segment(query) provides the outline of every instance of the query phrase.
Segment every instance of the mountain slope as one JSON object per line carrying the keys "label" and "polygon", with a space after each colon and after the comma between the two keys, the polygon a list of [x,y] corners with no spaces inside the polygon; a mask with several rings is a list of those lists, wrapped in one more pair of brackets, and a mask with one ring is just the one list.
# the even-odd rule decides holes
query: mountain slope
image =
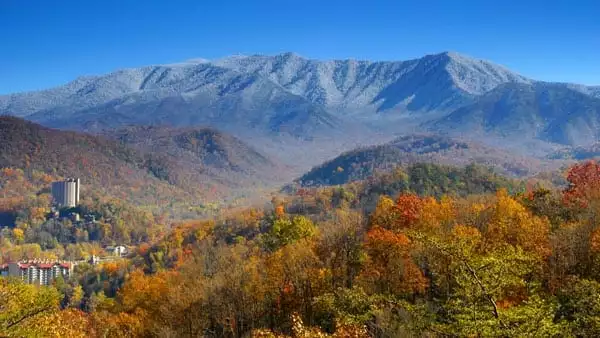
{"label": "mountain slope", "polygon": [[[148,124],[168,121],[175,125],[187,125],[199,122],[217,122],[221,119],[246,123],[244,127],[261,125],[277,131],[282,122],[300,123],[289,116],[312,116],[325,125],[334,124],[331,114],[372,116],[374,112],[394,111],[403,112],[451,111],[503,84],[532,84],[537,83],[499,65],[452,52],[445,52],[407,61],[323,60],[307,59],[293,53],[274,55],[233,56],[211,61],[200,59],[174,64],[126,69],[100,76],[81,77],[66,85],[42,91],[0,96],[0,115],[15,115],[46,123],[75,123],[70,117],[84,118],[89,123],[99,122],[99,114],[110,114],[118,119],[113,123],[120,124],[127,122]],[[600,88],[570,84],[570,88],[593,97],[600,96]],[[313,122],[308,118],[301,123]]]}
{"label": "mountain slope", "polygon": [[454,134],[472,135],[482,137],[489,135],[507,138],[513,138],[518,137],[519,140],[534,139],[565,145],[585,145],[592,144],[600,138],[600,100],[576,90],[565,84],[536,82],[532,84],[504,84],[485,94],[472,104],[458,109],[442,119],[426,124],[430,130],[442,131]]}
{"label": "mountain slope", "polygon": [[63,86],[43,91],[0,96],[0,114],[9,114],[56,125],[73,124],[75,117],[98,121],[97,115],[109,113],[120,120],[147,124],[168,120],[175,125],[191,124],[197,121],[214,122],[218,118],[229,120],[242,118],[252,126],[263,123],[276,130],[281,123],[290,120],[289,116],[316,114],[331,123],[332,117],[327,115],[325,108],[346,113],[383,111],[389,109],[430,110],[454,107],[474,95],[480,95],[501,83],[512,82],[527,83],[531,81],[498,65],[453,53],[442,53],[408,61],[382,62],[347,60],[335,60],[325,61],[306,59],[292,53],[273,56],[236,56],[208,62],[204,60],[169,65],[153,66],[122,70],[101,76],[83,77]]}
{"label": "mountain slope", "polygon": [[[526,151],[541,149],[540,142],[555,150],[548,142],[556,142],[570,145],[590,142],[596,139],[596,121],[591,112],[600,92],[598,88],[572,84],[545,84],[526,78],[498,65],[451,52],[446,52],[406,61],[313,60],[289,53],[272,56],[257,55],[228,57],[213,61],[200,59],[174,64],[127,69],[100,76],[83,77],[63,86],[43,91],[0,96],[0,115],[14,115],[55,128],[99,132],[135,125],[154,125],[176,127],[209,126],[233,135],[254,147],[258,151],[293,166],[296,173],[300,173],[344,151],[389,141],[397,136],[420,131],[466,134],[488,138],[492,134],[500,138],[498,145],[504,145],[507,136],[527,134],[531,140],[540,141]],[[548,106],[561,107],[548,113]],[[538,89],[554,85],[558,89]],[[584,131],[580,136],[576,132],[579,128]],[[543,122],[549,117],[553,122]]]}
{"label": "mountain slope", "polygon": [[410,110],[433,110],[459,105],[472,95],[480,95],[502,83],[511,82],[528,83],[530,80],[492,63],[467,57],[453,52],[445,52],[413,60],[392,62],[379,62],[348,60],[337,60],[325,61],[306,59],[292,53],[287,53],[274,56],[235,56],[215,61],[214,64],[241,72],[255,74],[267,77],[295,94],[331,108],[346,109],[373,109],[379,111],[395,108],[402,108]]}
{"label": "mountain slope", "polygon": [[[121,197],[122,187],[132,191],[137,187],[161,189],[177,195],[184,194],[183,190],[169,185],[153,175],[146,166],[148,157],[132,149],[110,140],[85,134],[60,131],[47,128],[17,118],[7,117],[0,117],[0,167],[7,167],[20,168],[27,170],[36,170],[65,177],[81,177],[84,189],[99,190]],[[148,192],[142,192],[137,197],[144,202],[149,202],[153,200]]]}
{"label": "mountain slope", "polygon": [[[153,147],[151,152],[149,148],[135,147],[109,138],[74,132],[50,129],[15,117],[0,117],[0,168],[7,167],[39,171],[63,177],[78,177],[82,179],[83,193],[101,193],[120,198],[158,210],[173,212],[177,206],[200,206],[208,202],[220,201],[237,196],[238,189],[254,185],[253,171],[263,170],[274,174],[273,170],[267,171],[275,165],[257,152],[251,152],[249,147],[240,142],[230,142],[230,137],[215,131],[204,133],[176,133],[174,139],[179,148],[189,147],[196,154],[212,154],[213,158],[218,158],[220,162],[198,155],[194,161],[183,163],[186,157],[177,157],[169,153],[167,147]],[[231,155],[236,151],[245,155],[240,161]],[[223,168],[220,164],[235,163],[237,167]],[[230,173],[238,173],[225,178]],[[254,161],[249,165],[250,158]]]}
{"label": "mountain slope", "polygon": [[549,154],[547,157],[553,159],[558,159],[575,160],[579,161],[589,159],[598,159],[600,156],[600,142],[597,142],[590,145],[585,146],[571,147],[567,147],[554,152]]}
{"label": "mountain slope", "polygon": [[[151,126],[135,126],[111,131],[106,131],[104,135],[117,140],[142,152],[149,152],[161,154],[174,169],[181,175],[185,174],[188,180],[195,175],[207,175],[216,181],[223,183],[230,187],[247,187],[258,184],[271,185],[285,181],[287,168],[265,156],[235,137],[211,128],[175,128]],[[185,184],[186,178],[179,178],[180,184]]]}
{"label": "mountain slope", "polygon": [[563,163],[559,161],[542,161],[526,157],[522,157],[497,149],[469,142],[433,135],[422,134],[404,136],[383,145],[357,149],[343,154],[317,167],[300,177],[297,181],[304,186],[345,184],[350,181],[361,180],[371,176],[378,172],[384,172],[389,171],[399,166],[423,162],[462,166],[474,163],[490,167],[501,173],[514,176],[531,175],[541,171],[560,167]]}
{"label": "mountain slope", "polygon": [[[166,124],[174,126],[184,126],[206,124],[234,131],[238,128],[249,128],[266,133],[284,132],[300,137],[331,131],[339,122],[321,107],[288,92],[279,86],[266,79],[252,75],[242,74],[208,64],[174,65],[127,70],[90,79],[88,84],[68,95],[61,94],[78,87],[78,83],[70,84],[59,90],[55,90],[6,98],[4,113],[20,116],[25,116],[29,119],[53,127],[93,130],[118,127],[129,124]],[[24,106],[28,102],[44,102],[46,96],[54,96],[56,100],[42,108],[34,105]]]}

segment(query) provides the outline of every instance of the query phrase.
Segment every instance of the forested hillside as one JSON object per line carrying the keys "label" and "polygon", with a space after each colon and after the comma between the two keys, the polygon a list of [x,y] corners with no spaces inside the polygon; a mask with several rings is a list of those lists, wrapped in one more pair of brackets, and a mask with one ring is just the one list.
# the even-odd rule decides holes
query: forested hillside
{"label": "forested hillside", "polygon": [[[169,164],[160,154],[151,154],[140,152],[112,140],[81,133],[53,130],[16,118],[0,116],[0,168],[10,168],[23,169],[27,174],[34,170],[58,177],[79,177],[82,181],[83,194],[94,191],[104,193],[150,207],[165,205],[167,199],[193,199],[192,192],[201,193],[196,190],[187,190],[182,187],[169,184],[168,178],[161,174]],[[211,190],[206,188],[207,194]]]}
{"label": "forested hillside", "polygon": [[[167,234],[141,241],[127,260],[95,266],[78,265],[75,278],[48,289],[37,289],[6,281],[0,285],[0,293],[13,294],[0,321],[0,329],[7,335],[46,335],[50,332],[69,332],[70,336],[137,336],[312,337],[485,336],[597,336],[600,331],[595,319],[600,307],[596,294],[600,291],[598,229],[594,221],[600,204],[600,163],[588,162],[575,165],[565,174],[569,184],[563,188],[552,187],[548,182],[521,182],[504,178],[476,166],[457,168],[420,164],[347,185],[321,188],[288,187],[288,194],[277,196],[264,208],[234,210],[214,219],[175,223]],[[20,304],[28,302],[31,312],[20,312]],[[5,240],[16,244],[19,238],[6,235]]]}
{"label": "forested hillside", "polygon": [[391,142],[382,145],[356,149],[345,153],[313,169],[296,180],[303,186],[336,185],[368,178],[378,172],[387,172],[397,167],[426,162],[439,164],[464,166],[472,163],[491,168],[498,173],[516,177],[531,176],[544,171],[554,171],[567,164],[566,158],[541,160],[462,140],[428,134],[419,134],[400,137]]}
{"label": "forested hillside", "polygon": [[170,168],[163,168],[159,176],[163,176],[176,184],[185,186],[192,182],[212,183],[217,182],[229,188],[256,188],[260,186],[273,186],[284,181],[287,168],[283,165],[275,162],[263,154],[254,149],[237,138],[212,128],[173,128],[161,126],[131,126],[127,128],[105,131],[103,135],[117,140],[142,152],[160,154],[168,160]]}
{"label": "forested hillside", "polygon": [[77,177],[82,179],[82,196],[102,195],[123,200],[156,213],[166,213],[176,218],[185,217],[195,217],[212,212],[215,205],[235,203],[237,199],[259,195],[270,186],[277,186],[286,168],[272,162],[237,139],[214,130],[192,129],[186,131],[155,128],[150,128],[152,137],[148,137],[148,127],[139,127],[112,132],[104,136],[97,136],[81,133],[55,130],[13,117],[0,117],[0,168],[21,169],[27,179],[31,179],[34,171],[49,175],[45,182],[35,181],[38,189],[48,188],[51,181],[64,177]]}

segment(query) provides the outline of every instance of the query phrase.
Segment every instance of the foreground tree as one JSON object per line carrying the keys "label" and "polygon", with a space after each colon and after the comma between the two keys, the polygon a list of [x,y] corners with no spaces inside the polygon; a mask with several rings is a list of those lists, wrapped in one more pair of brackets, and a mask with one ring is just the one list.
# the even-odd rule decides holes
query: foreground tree
{"label": "foreground tree", "polygon": [[0,333],[4,335],[15,336],[27,336],[39,334],[38,320],[47,315],[55,313],[59,310],[59,304],[60,296],[57,290],[53,288],[43,287],[38,287],[18,281],[5,278],[0,278]]}

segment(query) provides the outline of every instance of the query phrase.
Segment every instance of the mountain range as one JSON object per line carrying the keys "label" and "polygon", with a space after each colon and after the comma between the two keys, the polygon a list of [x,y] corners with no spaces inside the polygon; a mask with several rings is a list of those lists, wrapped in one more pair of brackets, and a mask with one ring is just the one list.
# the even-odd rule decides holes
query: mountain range
{"label": "mountain range", "polygon": [[[0,115],[14,115],[50,127],[111,135],[115,129],[127,128],[137,136],[125,138],[141,144],[151,131],[132,126],[153,125],[159,128],[210,128],[231,135],[267,158],[288,168],[288,175],[298,175],[346,151],[391,142],[399,136],[417,133],[441,134],[494,148],[501,148],[546,159],[553,153],[572,147],[588,147],[600,139],[600,87],[535,81],[494,63],[450,51],[405,61],[314,60],[291,53],[275,55],[236,55],[214,60],[194,59],[179,63],[126,69],[103,75],[81,77],[65,85],[45,90],[0,96]],[[177,147],[175,140],[155,141],[172,153]]]}

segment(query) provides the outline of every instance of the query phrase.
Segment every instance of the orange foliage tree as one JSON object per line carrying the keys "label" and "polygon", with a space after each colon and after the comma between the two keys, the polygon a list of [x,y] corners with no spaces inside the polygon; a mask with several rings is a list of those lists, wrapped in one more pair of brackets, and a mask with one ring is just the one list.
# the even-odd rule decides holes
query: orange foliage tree
{"label": "orange foliage tree", "polygon": [[411,256],[411,242],[409,238],[403,234],[399,234],[379,227],[370,230],[367,234],[365,245],[365,250],[368,256],[368,261],[365,268],[359,277],[362,283],[369,289],[375,292],[391,293],[396,294],[409,294],[423,292],[426,288],[428,283],[422,272],[414,262]]}

